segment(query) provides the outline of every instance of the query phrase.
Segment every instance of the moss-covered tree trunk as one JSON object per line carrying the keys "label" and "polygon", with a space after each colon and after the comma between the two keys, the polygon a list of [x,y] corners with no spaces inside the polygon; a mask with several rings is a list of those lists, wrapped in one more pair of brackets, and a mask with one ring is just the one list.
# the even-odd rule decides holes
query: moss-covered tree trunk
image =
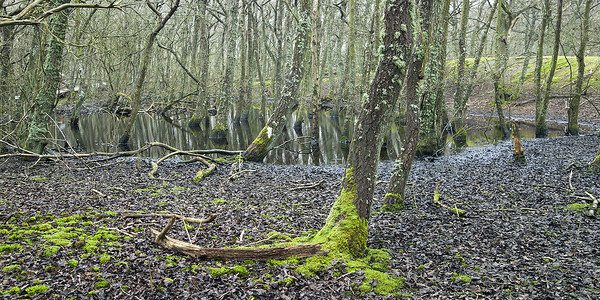
{"label": "moss-covered tree trunk", "polygon": [[196,51],[192,51],[192,63],[195,67],[197,64],[199,71],[198,82],[197,86],[198,94],[196,100],[196,107],[192,117],[188,124],[189,128],[200,128],[201,120],[205,119],[207,115],[207,93],[208,71],[210,63],[210,54],[208,33],[206,16],[207,0],[198,0],[198,11],[195,17],[196,30],[194,33],[193,43],[197,43],[200,54],[200,59],[196,61]]}
{"label": "moss-covered tree trunk", "polygon": [[294,47],[290,69],[287,75],[280,100],[273,113],[264,127],[252,143],[248,147],[242,155],[243,158],[249,161],[262,161],[266,155],[272,143],[276,142],[286,124],[289,105],[296,100],[297,93],[305,68],[305,53],[309,44],[311,4],[310,0],[302,0],[300,10],[298,15],[297,34],[296,39],[294,42]]}
{"label": "moss-covered tree trunk", "polygon": [[465,107],[467,105],[462,103],[464,98],[463,93],[465,78],[465,62],[467,53],[466,48],[466,35],[468,23],[470,4],[470,0],[462,0],[462,6],[460,27],[458,43],[459,56],[458,60],[456,84],[456,90],[454,98],[454,104],[453,127],[455,130],[453,138],[457,147],[462,147],[466,145],[466,131],[464,127]]}
{"label": "moss-covered tree trunk", "polygon": [[[62,57],[64,45],[64,40],[68,23],[68,17],[69,11],[67,10],[53,15],[50,24],[50,38],[44,62],[42,80],[39,92],[35,98],[34,108],[29,126],[28,135],[26,142],[26,149],[39,154],[43,152],[48,141],[49,128],[51,124],[51,116],[56,104],[57,95],[56,93],[60,79],[60,72],[62,65]],[[54,6],[58,6],[68,3],[68,0],[57,0],[53,2]]]}
{"label": "moss-covered tree trunk", "polygon": [[323,247],[353,257],[361,257],[366,251],[367,231],[375,183],[375,179],[379,158],[379,147],[381,143],[381,134],[386,122],[386,115],[395,108],[398,98],[406,69],[406,61],[409,56],[412,40],[412,0],[391,0],[386,3],[385,18],[385,35],[383,41],[383,55],[368,93],[368,99],[363,102],[356,125],[355,130],[340,194],[331,209],[325,225],[315,236],[314,241],[324,243]]}
{"label": "moss-covered tree trunk", "polygon": [[179,6],[180,0],[176,0],[173,4],[168,13],[164,16],[148,1],[147,4],[152,11],[157,15],[157,23],[153,30],[149,35],[144,46],[142,56],[142,60],[138,77],[136,82],[134,94],[132,100],[132,110],[130,118],[126,124],[124,131],[119,141],[119,147],[123,149],[128,149],[128,145],[131,131],[141,104],[141,93],[150,60],[151,50],[157,35],[162,30]]}
{"label": "moss-covered tree trunk", "polygon": [[574,93],[569,103],[568,113],[567,111],[568,121],[566,135],[579,135],[578,124],[578,117],[585,69],[585,51],[588,40],[589,29],[590,25],[590,13],[592,0],[587,0],[585,3],[584,14],[581,31],[581,39],[579,48],[577,53],[578,73],[573,93]]}
{"label": "moss-covered tree trunk", "polygon": [[547,137],[548,132],[546,120],[547,109],[550,97],[550,91],[556,67],[560,46],[560,38],[562,18],[562,0],[557,0],[557,15],[555,25],[555,29],[553,51],[550,68],[545,84],[545,88],[543,97],[541,101],[536,103],[536,130],[535,128],[537,138]]}
{"label": "moss-covered tree trunk", "polygon": [[[416,37],[415,44],[412,55],[411,63],[408,70],[406,81],[406,95],[405,124],[404,136],[402,140],[402,145],[392,172],[392,177],[387,191],[384,197],[385,209],[392,211],[398,210],[404,208],[404,198],[406,185],[418,144],[420,119],[419,118],[419,107],[420,101],[419,88],[424,58],[423,53],[427,51],[424,49],[422,37],[427,32],[417,32],[414,36]],[[420,19],[413,22],[420,22],[419,26],[414,28],[420,28],[425,31],[430,26],[431,18],[431,9],[434,0],[425,0],[420,2]]]}
{"label": "moss-covered tree trunk", "polygon": [[510,132],[506,123],[503,108],[504,103],[507,101],[506,96],[511,94],[508,86],[505,82],[505,76],[508,60],[508,51],[507,47],[509,30],[511,17],[507,13],[505,9],[506,5],[505,0],[500,0],[497,12],[496,27],[495,67],[493,72],[494,92],[494,104],[495,104],[498,116],[498,124],[503,135],[503,139],[507,139],[510,138]]}
{"label": "moss-covered tree trunk", "polygon": [[228,14],[227,22],[224,29],[227,33],[227,52],[226,57],[227,61],[225,65],[221,89],[221,93],[217,102],[217,110],[216,121],[211,130],[210,138],[219,143],[223,143],[226,139],[228,128],[228,112],[232,97],[233,74],[234,70],[236,42],[238,13],[239,0],[233,0],[231,9]]}
{"label": "moss-covered tree trunk", "polygon": [[427,156],[436,155],[443,145],[441,141],[441,131],[442,125],[439,121],[442,119],[441,115],[445,113],[442,109],[440,95],[443,91],[443,84],[445,53],[445,48],[443,44],[446,40],[445,36],[447,27],[444,24],[447,20],[449,5],[448,0],[438,0],[432,2],[431,10],[433,15],[431,22],[422,24],[424,32],[428,32],[424,37],[424,43],[426,51],[426,64],[421,96],[420,119],[419,142],[417,154]]}

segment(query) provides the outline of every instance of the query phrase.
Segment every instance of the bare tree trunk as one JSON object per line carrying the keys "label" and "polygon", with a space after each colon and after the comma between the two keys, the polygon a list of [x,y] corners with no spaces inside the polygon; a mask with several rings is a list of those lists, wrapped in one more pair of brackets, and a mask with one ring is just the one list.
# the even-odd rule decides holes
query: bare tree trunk
{"label": "bare tree trunk", "polygon": [[575,83],[574,94],[569,102],[569,106],[567,114],[568,116],[568,124],[567,126],[566,135],[579,135],[578,124],[578,117],[583,83],[585,68],[585,51],[588,40],[589,29],[590,25],[590,13],[592,0],[587,0],[585,3],[583,23],[581,30],[581,37],[580,46],[577,53],[578,73],[577,78]]}
{"label": "bare tree trunk", "polygon": [[[320,12],[321,0],[313,0],[312,6],[311,49],[311,61],[312,65],[311,69],[312,73],[312,92],[311,96],[313,109],[312,114],[311,134],[313,138],[312,142],[314,145],[313,150],[320,153],[319,146],[319,122],[320,100],[320,85],[321,81],[320,79],[321,75],[319,69],[321,41],[320,34],[321,27],[320,22]],[[317,166],[319,163],[318,156],[314,156],[317,158],[314,162]]]}
{"label": "bare tree trunk", "polygon": [[263,121],[266,116],[266,103],[267,91],[265,81],[260,63],[259,45],[258,42],[259,41],[257,20],[256,16],[252,17],[253,34],[254,36],[253,41],[254,47],[253,45],[254,52],[253,54],[255,58],[256,68],[258,77],[260,82],[261,90],[261,114]]}
{"label": "bare tree trunk", "polygon": [[382,131],[385,127],[385,117],[395,107],[399,95],[407,64],[402,58],[409,56],[412,40],[412,23],[411,18],[412,0],[389,0],[385,13],[385,30],[383,55],[368,93],[368,100],[363,103],[356,126],[340,194],[331,209],[325,225],[317,234],[312,241],[323,243],[323,248],[355,257],[362,257],[366,251],[367,231],[373,195],[381,141]]}
{"label": "bare tree trunk", "polygon": [[275,64],[275,92],[277,102],[281,99],[281,95],[284,83],[282,68],[282,61],[284,57],[283,40],[282,32],[283,28],[284,10],[284,1],[277,1],[274,22],[274,29],[276,39],[277,49],[277,54]]}
{"label": "bare tree trunk", "polygon": [[531,56],[531,45],[535,37],[536,33],[536,24],[537,18],[535,17],[535,13],[532,9],[530,17],[531,22],[530,29],[526,36],[525,51],[523,62],[521,70],[521,74],[515,90],[512,94],[511,100],[515,100],[519,97],[522,90],[523,85],[525,81],[530,60]]}
{"label": "bare tree trunk", "polygon": [[129,121],[126,123],[124,132],[119,141],[119,147],[127,150],[130,137],[130,133],[138,113],[141,101],[141,92],[145,79],[150,59],[151,50],[156,37],[166,24],[178,8],[180,0],[175,0],[175,2],[168,13],[164,17],[148,0],[147,4],[152,11],[157,15],[158,22],[154,29],[147,38],[142,57],[139,75],[136,84],[134,94],[132,100],[132,112]]}
{"label": "bare tree trunk", "polygon": [[196,17],[197,33],[194,33],[195,38],[193,39],[199,44],[200,58],[199,62],[196,59],[196,55],[195,50],[192,54],[192,63],[195,67],[197,65],[199,70],[198,83],[197,85],[198,93],[196,100],[196,108],[192,117],[187,126],[191,128],[200,128],[200,121],[207,117],[207,94],[208,70],[210,63],[209,39],[206,16],[207,0],[200,0],[198,3],[198,12]]}
{"label": "bare tree trunk", "polygon": [[282,93],[282,97],[269,120],[259,134],[242,155],[243,158],[249,161],[262,161],[266,155],[272,143],[276,142],[286,124],[288,109],[290,105],[295,99],[304,72],[305,64],[305,53],[309,44],[310,24],[310,0],[302,0],[300,3],[301,7],[298,16],[297,35],[295,40],[292,60],[290,69],[285,82]]}
{"label": "bare tree trunk", "polygon": [[[57,94],[56,93],[60,80],[60,72],[62,65],[62,56],[64,45],[64,40],[68,23],[68,11],[64,11],[53,15],[50,24],[50,32],[51,36],[49,42],[44,63],[43,70],[42,80],[39,92],[35,98],[35,103],[34,110],[31,116],[31,121],[26,142],[26,149],[38,154],[42,154],[45,147],[48,143],[49,128],[51,124],[51,115],[56,105]],[[58,6],[70,2],[67,0],[57,0],[53,2],[54,6]]]}
{"label": "bare tree trunk", "polygon": [[536,112],[536,121],[538,117],[538,107],[542,108],[542,85],[541,81],[542,75],[541,71],[543,62],[543,52],[545,35],[549,20],[551,11],[550,6],[550,0],[544,0],[543,14],[537,51],[536,56],[536,64],[534,74],[535,74],[534,81],[535,94]]}
{"label": "bare tree trunk", "polygon": [[[498,4],[498,0],[494,0],[494,2],[491,7],[491,10],[487,19],[486,24],[482,25],[484,27],[484,31],[480,39],[479,44],[476,50],[473,66],[470,69],[469,75],[466,84],[463,98],[460,104],[462,110],[464,111],[466,104],[468,101],[472,92],[475,81],[477,75],[478,69],[485,46],[488,33],[490,27]],[[457,127],[456,130],[460,130]]]}
{"label": "bare tree trunk", "polygon": [[226,142],[226,138],[228,129],[228,112],[230,104],[231,104],[234,69],[236,42],[238,14],[238,0],[234,0],[230,11],[228,14],[228,23],[232,26],[227,29],[227,61],[225,66],[223,82],[221,89],[221,94],[218,100],[216,120],[215,124],[211,130],[210,139],[221,144]]}
{"label": "bare tree trunk", "polygon": [[240,124],[241,117],[245,106],[248,86],[247,81],[249,77],[250,59],[252,56],[250,55],[249,38],[249,33],[250,27],[247,18],[249,14],[249,4],[246,0],[242,0],[242,6],[240,12],[240,23],[239,25],[241,42],[240,43],[240,75],[239,94],[236,105],[236,110],[233,122],[235,124]]}
{"label": "bare tree trunk", "polygon": [[11,55],[14,42],[14,26],[5,26],[0,29],[2,39],[2,43],[0,45],[0,117],[4,111],[5,112],[10,111],[10,107],[14,99],[12,92],[12,81],[11,76],[12,72]]}
{"label": "bare tree trunk", "polygon": [[536,137],[540,138],[542,137],[546,137],[548,133],[546,122],[547,107],[549,102],[551,85],[552,85],[552,81],[556,68],[557,61],[560,45],[560,38],[562,18],[562,0],[557,0],[557,12],[555,32],[555,36],[552,60],[548,76],[546,80],[546,84],[543,98],[541,103],[536,103]]}

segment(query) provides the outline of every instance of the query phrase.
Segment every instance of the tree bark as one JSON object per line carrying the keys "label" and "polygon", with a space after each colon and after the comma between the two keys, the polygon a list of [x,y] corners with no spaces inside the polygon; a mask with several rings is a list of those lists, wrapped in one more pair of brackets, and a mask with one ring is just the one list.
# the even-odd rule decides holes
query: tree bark
{"label": "tree bark", "polygon": [[310,0],[302,0],[299,15],[298,13],[297,36],[294,45],[294,50],[290,69],[287,75],[281,98],[270,119],[252,143],[248,147],[242,156],[245,160],[259,162],[263,160],[267,153],[272,143],[276,142],[286,124],[288,109],[290,105],[295,99],[305,67],[305,52],[308,46],[310,30]]}
{"label": "tree bark", "polygon": [[578,66],[578,75],[575,84],[573,96],[569,102],[569,106],[567,114],[568,120],[566,135],[579,135],[578,124],[578,117],[582,91],[583,82],[585,70],[585,51],[588,40],[589,29],[590,25],[590,13],[592,0],[587,0],[585,4],[583,22],[581,30],[581,39],[579,48],[577,54],[576,54]]}
{"label": "tree bark", "polygon": [[[50,24],[50,31],[51,37],[47,49],[43,70],[42,81],[39,92],[35,98],[35,103],[34,110],[31,116],[31,121],[26,142],[26,149],[38,154],[42,154],[48,142],[49,128],[51,124],[51,115],[56,105],[57,94],[56,93],[60,80],[60,70],[62,66],[62,56],[64,45],[64,40],[68,23],[68,10],[53,15]],[[68,2],[68,0],[57,0],[52,3],[57,7]]]}
{"label": "tree bark", "polygon": [[546,137],[548,133],[546,122],[547,107],[549,102],[550,96],[550,91],[556,67],[560,45],[560,38],[562,18],[562,0],[557,0],[557,12],[553,53],[552,57],[551,64],[548,76],[546,80],[544,96],[541,102],[536,104],[536,137],[539,138]]}
{"label": "tree bark", "polygon": [[148,37],[145,44],[142,56],[142,60],[139,73],[138,80],[137,78],[134,94],[132,100],[132,110],[130,118],[126,124],[124,132],[119,141],[119,147],[123,149],[128,149],[128,145],[130,137],[130,133],[136,118],[141,102],[141,92],[145,79],[150,59],[151,50],[157,35],[163,28],[178,8],[180,0],[175,0],[175,2],[166,15],[164,16],[147,0],[147,6],[158,16],[158,22],[153,30]]}
{"label": "tree bark", "polygon": [[406,59],[409,55],[412,42],[412,22],[411,18],[412,0],[392,0],[387,2],[384,21],[385,29],[383,55],[368,93],[368,99],[363,103],[358,120],[355,126],[354,138],[351,144],[348,160],[340,194],[329,213],[326,223],[314,238],[314,242],[324,242],[324,248],[354,257],[363,256],[366,250],[367,230],[373,196],[382,131],[385,127],[386,115],[395,108],[407,66]]}

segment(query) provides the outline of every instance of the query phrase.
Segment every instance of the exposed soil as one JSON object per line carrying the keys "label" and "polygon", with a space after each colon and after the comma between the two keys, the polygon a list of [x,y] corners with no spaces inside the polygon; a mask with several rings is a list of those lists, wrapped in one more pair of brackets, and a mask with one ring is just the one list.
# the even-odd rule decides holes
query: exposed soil
{"label": "exposed soil", "polygon": [[[114,163],[83,163],[79,160],[55,162],[27,162],[11,159],[0,164],[0,267],[0,286],[5,298],[15,298],[7,290],[20,287],[19,296],[24,298],[33,286],[47,285],[49,289],[32,297],[126,299],[198,298],[215,299],[336,299],[386,296],[357,289],[364,279],[364,272],[347,272],[343,263],[337,263],[310,277],[296,273],[294,264],[245,263],[247,272],[211,275],[211,267],[229,267],[243,262],[207,262],[176,253],[153,244],[148,228],[162,229],[169,220],[157,218],[123,219],[120,211],[172,212],[192,217],[204,217],[212,213],[218,214],[216,222],[188,228],[192,243],[208,247],[256,244],[274,230],[293,236],[310,234],[321,228],[339,189],[344,166],[303,167],[262,164],[243,164],[244,173],[234,180],[229,180],[231,165],[223,165],[199,183],[191,181],[200,165],[170,162],[161,165],[157,179],[149,179],[146,175],[150,168],[148,160],[124,159]],[[416,161],[411,174],[405,210],[395,214],[379,211],[387,183],[378,181],[369,230],[369,248],[386,248],[392,257],[387,274],[407,278],[398,294],[418,299],[446,298],[559,299],[598,299],[600,295],[600,219],[585,216],[576,209],[586,202],[586,192],[600,198],[599,173],[587,165],[595,156],[600,140],[595,136],[524,140],[527,163],[514,163],[511,144],[506,142],[432,160]],[[466,210],[467,216],[459,218],[432,201],[437,185],[442,203]],[[172,237],[188,241],[188,235],[180,222],[168,233]],[[380,164],[379,181],[389,180],[392,162]],[[47,235],[53,232],[74,233],[63,243]],[[322,180],[317,188],[293,189]],[[10,251],[6,244],[19,244],[21,248]]]}

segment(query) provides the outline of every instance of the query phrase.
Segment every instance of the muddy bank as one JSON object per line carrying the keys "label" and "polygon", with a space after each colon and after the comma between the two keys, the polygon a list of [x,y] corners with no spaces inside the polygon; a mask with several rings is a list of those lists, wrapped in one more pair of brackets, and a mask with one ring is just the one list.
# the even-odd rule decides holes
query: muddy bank
{"label": "muddy bank", "polygon": [[[327,299],[386,297],[359,288],[366,277],[359,271],[347,272],[343,263],[337,263],[309,277],[295,272],[296,262],[279,265],[261,262],[204,262],[154,246],[148,228],[160,229],[166,225],[167,219],[122,219],[119,213],[125,211],[170,212],[197,217],[218,213],[217,222],[184,228],[180,223],[169,232],[170,236],[208,247],[240,246],[264,244],[285,237],[272,234],[275,230],[291,237],[312,234],[321,227],[338,192],[343,170],[343,166],[306,167],[243,163],[238,179],[230,179],[230,174],[240,170],[240,165],[220,165],[216,172],[197,184],[191,180],[201,166],[195,164],[171,163],[161,165],[157,179],[148,179],[149,160],[127,159],[116,162],[27,162],[11,159],[0,164],[0,241],[1,289],[5,298],[32,296],[40,298],[54,297],[147,299],[180,298],[226,299],[230,298],[287,299],[298,298]],[[458,154],[415,163],[409,182],[405,210],[399,213],[379,212],[393,162],[381,163],[369,232],[369,248],[386,248],[392,257],[387,274],[406,278],[396,295],[420,299],[443,298],[562,298],[600,298],[600,220],[583,215],[578,209],[586,203],[584,191],[600,197],[599,172],[590,170],[587,164],[595,156],[600,140],[595,136],[524,140],[527,163],[514,163],[510,143],[468,149]],[[436,185],[443,204],[467,210],[466,218],[459,218],[432,202]],[[321,181],[316,188],[300,188]]]}

